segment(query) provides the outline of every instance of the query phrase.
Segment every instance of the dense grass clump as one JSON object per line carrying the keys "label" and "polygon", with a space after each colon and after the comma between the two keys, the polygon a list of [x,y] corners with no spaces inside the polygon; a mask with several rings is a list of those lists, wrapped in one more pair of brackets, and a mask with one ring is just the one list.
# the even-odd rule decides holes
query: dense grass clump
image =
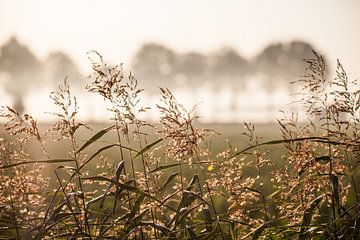
{"label": "dense grass clump", "polygon": [[[58,120],[45,132],[40,131],[37,122],[28,114],[20,114],[9,106],[3,106],[1,116],[6,122],[4,127],[13,137],[5,136],[0,142],[0,239],[360,239],[359,153],[360,89],[357,81],[349,78],[342,65],[338,61],[335,78],[328,77],[325,63],[319,54],[314,53],[314,58],[305,60],[308,66],[302,79],[297,82],[302,89],[299,101],[306,109],[306,121],[298,121],[297,113],[285,113],[278,123],[282,138],[264,142],[257,134],[254,124],[245,123],[244,137],[250,145],[242,151],[231,145],[219,153],[213,153],[207,139],[217,132],[196,127],[197,116],[183,107],[168,89],[160,88],[161,96],[157,109],[161,113],[159,128],[142,119],[142,113],[151,109],[141,105],[141,95],[143,90],[138,88],[138,81],[132,73],[127,75],[121,65],[107,66],[100,54],[93,51],[90,55],[93,70],[89,77],[87,91],[102,96],[113,117],[109,126],[95,133],[86,142],[78,139],[78,130],[91,127],[77,120],[78,108],[76,97],[72,96],[66,79],[50,97],[59,111],[52,113]],[[67,142],[67,158],[58,158],[48,151],[46,143],[52,139]],[[40,159],[31,159],[26,146],[37,143],[44,156]],[[112,134],[116,136],[116,142],[105,142],[102,137]],[[52,171],[50,177],[42,177],[44,166]],[[272,151],[280,151],[282,156],[272,160]],[[156,133],[157,139],[150,139],[148,132]],[[115,153],[116,159],[109,159],[109,152]]]}

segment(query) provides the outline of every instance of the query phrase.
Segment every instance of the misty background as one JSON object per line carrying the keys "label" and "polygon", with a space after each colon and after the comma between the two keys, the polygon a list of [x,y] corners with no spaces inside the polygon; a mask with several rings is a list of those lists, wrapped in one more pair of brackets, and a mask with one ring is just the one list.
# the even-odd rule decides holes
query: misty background
{"label": "misty background", "polygon": [[[41,0],[29,1],[16,0],[12,1],[0,0],[0,105],[9,104],[21,112],[26,111],[46,122],[51,117],[43,113],[53,111],[48,95],[66,76],[80,104],[80,117],[90,121],[103,121],[109,118],[100,99],[84,91],[91,65],[85,53],[91,50],[98,50],[109,65],[125,62],[126,72],[133,71],[144,91],[144,103],[153,108],[158,101],[159,86],[170,88],[178,99],[188,108],[198,103],[198,112],[203,122],[235,122],[252,121],[265,122],[274,121],[279,115],[279,109],[283,109],[292,101],[291,94],[298,91],[290,82],[300,79],[306,69],[303,59],[313,57],[312,49],[324,55],[331,69],[339,57],[350,75],[359,73],[360,65],[360,31],[359,2],[352,0],[340,2],[334,0],[326,1],[290,1],[278,0],[269,2],[257,1],[215,1],[210,4],[206,1],[151,1],[109,1],[105,3],[98,1],[66,1],[55,3]],[[158,117],[155,112],[145,116],[150,119]]]}
{"label": "misty background", "polygon": [[[304,73],[306,66],[303,59],[313,57],[313,46],[300,40],[287,43],[272,43],[252,59],[247,59],[242,56],[234,49],[227,46],[210,53],[191,52],[179,53],[163,45],[155,43],[145,44],[138,49],[130,65],[139,82],[140,87],[145,89],[145,98],[155,102],[158,96],[159,86],[168,88],[177,93],[179,100],[188,105],[199,104],[198,110],[207,117],[207,121],[224,122],[230,122],[243,121],[249,118],[260,121],[269,121],[279,108],[283,106],[290,94],[295,91],[291,82],[298,80]],[[86,73],[81,73],[77,65],[66,53],[59,51],[50,52],[44,60],[40,60],[29,48],[26,44],[19,42],[14,35],[0,47],[0,79],[3,90],[10,98],[10,104],[20,112],[31,111],[39,106],[27,104],[28,99],[35,90],[37,96],[39,89],[55,90],[58,83],[67,77],[72,89],[79,95],[80,101],[93,96],[86,96],[82,91],[86,84]],[[106,116],[105,112],[97,114],[99,119]],[[47,102],[45,95],[38,97],[43,101]],[[89,115],[90,121],[93,116]],[[262,116],[258,114],[262,111]]]}

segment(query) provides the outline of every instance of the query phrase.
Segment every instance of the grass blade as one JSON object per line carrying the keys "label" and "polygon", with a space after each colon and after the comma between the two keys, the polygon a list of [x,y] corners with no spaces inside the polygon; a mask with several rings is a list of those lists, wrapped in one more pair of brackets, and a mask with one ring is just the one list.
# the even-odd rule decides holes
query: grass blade
{"label": "grass blade", "polygon": [[268,145],[275,145],[279,144],[295,142],[299,142],[307,140],[315,141],[319,140],[320,141],[328,142],[328,138],[320,137],[304,137],[304,138],[286,139],[278,140],[274,140],[253,145],[237,152],[227,158],[227,160],[231,159],[254,148],[261,146]]}
{"label": "grass blade", "polygon": [[213,238],[214,234],[215,235],[218,228],[220,219],[218,218],[220,217],[216,216],[215,221],[214,227],[213,227],[212,231],[208,233],[203,237],[200,239],[205,240]]}
{"label": "grass blade", "polygon": [[76,153],[78,153],[82,151],[87,147],[98,140],[99,139],[105,134],[111,130],[115,127],[115,125],[111,125],[113,126],[110,126],[106,128],[99,131],[95,134],[79,148]]}
{"label": "grass blade", "polygon": [[323,198],[323,194],[312,201],[308,208],[306,210],[303,217],[302,226],[301,225],[299,240],[305,240],[306,238],[306,232],[307,226],[309,226],[311,222],[312,217],[314,210],[322,200]]}
{"label": "grass blade", "polygon": [[200,177],[196,174],[195,174],[186,188],[187,191],[193,190],[191,189],[193,188],[195,183],[199,183],[198,184],[200,183],[199,178]]}
{"label": "grass blade", "polygon": [[176,173],[171,174],[167,179],[163,185],[159,190],[160,191],[164,190],[168,185],[169,184],[170,184],[173,179],[180,173],[178,172],[174,172]]}
{"label": "grass blade", "polygon": [[154,146],[159,143],[164,139],[161,138],[153,142],[146,146],[137,153],[134,157],[135,158],[136,158],[144,153],[150,149]]}
{"label": "grass blade", "polygon": [[0,166],[0,169],[5,169],[15,167],[20,165],[33,164],[39,164],[37,163],[43,164],[45,163],[50,164],[57,163],[70,162],[74,162],[74,160],[72,159],[51,159],[49,160],[34,160],[18,162],[13,164],[11,164]]}
{"label": "grass blade", "polygon": [[107,145],[99,149],[79,167],[79,171],[80,170],[93,159],[102,152],[113,147],[121,146],[119,147],[132,151],[136,152],[137,151],[133,149],[125,146],[123,146],[119,144],[109,144],[111,145]]}
{"label": "grass blade", "polygon": [[156,168],[148,172],[151,173],[152,173],[160,171],[171,168],[177,166],[181,165],[181,163],[174,163],[176,164],[163,165]]}

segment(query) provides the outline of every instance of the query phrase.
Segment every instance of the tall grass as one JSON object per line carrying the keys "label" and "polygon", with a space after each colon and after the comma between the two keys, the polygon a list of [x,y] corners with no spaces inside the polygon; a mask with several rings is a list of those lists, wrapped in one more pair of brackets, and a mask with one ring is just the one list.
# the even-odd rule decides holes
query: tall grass
{"label": "tall grass", "polygon": [[[299,122],[297,113],[285,113],[278,123],[282,138],[264,142],[256,132],[255,126],[249,122],[244,124],[244,137],[250,146],[240,150],[230,145],[220,153],[214,154],[206,141],[216,132],[206,129],[197,128],[195,111],[185,109],[168,89],[160,88],[161,98],[156,110],[161,113],[159,129],[142,119],[142,113],[151,109],[140,104],[143,90],[138,88],[138,82],[133,73],[126,74],[121,65],[108,66],[98,52],[90,52],[92,68],[87,89],[91,93],[101,95],[113,116],[109,126],[95,133],[84,143],[78,139],[79,128],[91,128],[77,120],[78,109],[76,97],[72,95],[66,79],[50,97],[59,111],[52,113],[58,119],[48,131],[40,132],[36,120],[28,114],[21,115],[11,107],[3,106],[1,116],[6,122],[4,126],[8,133],[16,137],[3,137],[0,142],[0,239],[360,239],[359,218],[360,214],[359,177],[358,169],[360,152],[359,128],[360,89],[357,80],[349,78],[342,65],[338,61],[334,79],[328,77],[325,63],[319,54],[314,53],[314,58],[305,60],[308,66],[302,79],[297,82],[302,89],[298,104],[302,104],[307,111],[306,120]],[[52,139],[68,142],[67,158],[55,158],[44,144]],[[43,159],[30,159],[27,149],[29,142],[38,143],[43,155]],[[51,179],[41,176],[43,165],[50,165],[53,172]],[[281,147],[282,157],[278,159],[271,159],[271,152],[280,150],[271,146]],[[116,136],[116,142],[103,142],[102,137],[112,134]],[[158,138],[154,141],[149,140],[148,131],[157,134]],[[117,151],[116,159],[109,159],[108,151]],[[94,152],[87,151],[96,143],[98,147]]]}

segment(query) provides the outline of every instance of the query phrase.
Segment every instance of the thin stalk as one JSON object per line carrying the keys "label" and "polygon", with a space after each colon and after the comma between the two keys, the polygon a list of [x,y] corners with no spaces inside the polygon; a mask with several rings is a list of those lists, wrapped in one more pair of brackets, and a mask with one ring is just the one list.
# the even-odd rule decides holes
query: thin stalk
{"label": "thin stalk", "polygon": [[[119,125],[117,116],[115,113],[115,121],[117,137],[119,145],[119,152],[121,157],[121,161],[124,161],[124,154],[122,148],[121,137],[119,129]],[[128,199],[129,203],[129,209],[132,209],[132,205],[130,196],[130,192],[127,190]],[[113,214],[115,211],[117,202],[117,198],[115,198],[113,210]],[[126,170],[125,163],[124,165],[124,172],[125,176],[127,175]]]}
{"label": "thin stalk", "polygon": [[77,178],[78,178],[79,187],[82,194],[81,200],[82,198],[82,203],[84,211],[85,228],[85,232],[87,229],[90,238],[91,240],[91,233],[87,215],[87,212],[85,200],[85,194],[81,178],[79,169],[79,165],[76,152],[77,152],[76,142],[74,137],[72,134],[71,139],[71,140],[73,151],[73,157],[75,161]]}
{"label": "thin stalk", "polygon": [[[129,150],[129,153],[131,165],[132,174],[135,182],[134,182],[135,184],[135,188],[137,185],[136,176],[135,171],[134,160],[133,158],[132,151]],[[127,133],[126,136],[126,140],[129,146],[131,146],[129,133]]]}
{"label": "thin stalk", "polygon": [[[149,183],[148,179],[148,176],[146,168],[146,161],[142,152],[141,155],[141,156],[143,168],[145,180],[146,187],[149,192],[150,189]],[[139,145],[140,149],[143,149],[140,133],[140,128],[138,123],[136,123],[136,134],[139,140]],[[151,206],[150,210],[153,223],[156,224],[155,218],[154,215],[153,209]],[[154,231],[156,239],[158,239],[158,236],[156,228],[154,228]],[[152,203],[151,199],[149,199],[150,204]]]}
{"label": "thin stalk", "polygon": [[[355,142],[358,142],[358,127],[356,113],[356,108],[354,103],[353,105],[352,112],[352,116],[354,127],[355,135],[354,133]],[[355,179],[353,175],[351,175],[352,184],[353,186],[357,201],[359,204],[360,200],[359,193],[358,193]],[[356,99],[353,99],[352,102],[355,103],[356,101]],[[347,155],[347,150],[346,153]]]}
{"label": "thin stalk", "polygon": [[[57,180],[59,184],[59,186],[56,190],[50,202],[50,204],[46,211],[44,218],[43,224],[45,228],[46,222],[46,220],[49,213],[51,207],[54,203],[57,193],[61,190],[64,195],[65,200],[68,207],[73,216],[77,226],[80,231],[80,232],[83,236],[83,232],[80,224],[77,218],[70,202],[67,196],[65,188],[67,186],[63,186],[60,178],[53,163],[51,164],[52,168]],[[50,156],[41,140],[39,140],[40,145],[42,149],[48,160],[51,160]]]}
{"label": "thin stalk", "polygon": [[[265,217],[266,222],[269,221],[269,217],[266,205],[266,196],[265,196],[263,184],[264,184],[263,177],[261,170],[261,163],[259,161],[257,156],[255,156],[256,158],[257,164],[256,162],[256,167],[258,171],[258,175],[260,178],[260,190],[262,194],[261,195],[262,201]],[[261,149],[259,146],[257,150],[258,150],[259,154],[261,154]],[[258,142],[255,143],[258,144]]]}
{"label": "thin stalk", "polygon": [[[14,191],[12,190],[13,186],[12,186],[11,182],[9,183],[11,191],[10,190],[9,198],[10,196],[11,210],[12,216],[14,223],[16,231],[16,239],[18,239],[20,235],[19,236],[19,232],[18,225],[16,212],[14,206],[14,202],[12,194]],[[6,172],[8,172],[8,170],[7,170],[5,171],[6,175],[12,176]]]}
{"label": "thin stalk", "polygon": [[[330,140],[328,143],[328,155],[330,160],[329,161],[329,179],[331,186],[332,184],[333,164],[332,161],[332,150]],[[329,123],[330,113],[328,108],[325,104],[326,121],[326,125],[327,135],[328,139],[330,139],[330,121]],[[332,203],[332,208],[333,220],[337,219],[336,218],[335,199],[334,194],[334,190],[332,187],[332,197],[331,195]],[[327,96],[326,94],[325,97],[325,101],[326,103]]]}
{"label": "thin stalk", "polygon": [[[133,175],[135,187],[137,188],[137,184],[135,172],[134,159],[132,153],[133,152],[129,150],[130,160],[132,169],[132,173]],[[130,147],[131,145],[129,132],[127,132],[126,137],[127,142]],[[145,239],[143,228],[142,224],[141,227],[140,225],[142,239]],[[136,237],[136,232],[135,234],[135,239]],[[136,194],[137,196],[139,195],[137,194]],[[139,213],[140,209],[138,212]]]}
{"label": "thin stalk", "polygon": [[[327,138],[329,139],[328,144],[328,155],[330,160],[329,161],[329,182],[331,186],[333,185],[332,182],[333,168],[332,153],[332,147],[330,139],[330,113],[329,108],[326,104],[327,100],[327,95],[325,92],[325,98],[323,104],[325,108],[326,120],[326,124]],[[333,222],[335,221],[336,217],[336,213],[335,198],[334,193],[335,195],[334,189],[335,191],[334,186],[331,189],[332,193],[331,195],[332,203],[331,205],[333,218]],[[337,225],[335,222],[334,234],[337,239]]]}
{"label": "thin stalk", "polygon": [[182,167],[184,160],[183,162],[183,158],[180,159],[182,160],[179,166],[180,175],[181,187],[181,191],[183,195],[184,193],[184,180]]}
{"label": "thin stalk", "polygon": [[19,231],[18,226],[17,219],[14,206],[14,203],[13,198],[11,193],[10,196],[11,206],[12,216],[13,218],[16,231],[16,237],[18,240],[19,236]]}
{"label": "thin stalk", "polygon": [[[195,151],[196,157],[197,160],[202,173],[207,190],[209,194],[209,196],[213,210],[215,215],[218,216],[215,206],[212,196],[211,190],[208,183],[206,174],[203,167],[202,163],[201,163],[199,155],[197,151]],[[221,235],[222,239],[224,240],[225,238],[223,231],[220,224],[218,225]],[[203,194],[200,186],[201,195]]]}

